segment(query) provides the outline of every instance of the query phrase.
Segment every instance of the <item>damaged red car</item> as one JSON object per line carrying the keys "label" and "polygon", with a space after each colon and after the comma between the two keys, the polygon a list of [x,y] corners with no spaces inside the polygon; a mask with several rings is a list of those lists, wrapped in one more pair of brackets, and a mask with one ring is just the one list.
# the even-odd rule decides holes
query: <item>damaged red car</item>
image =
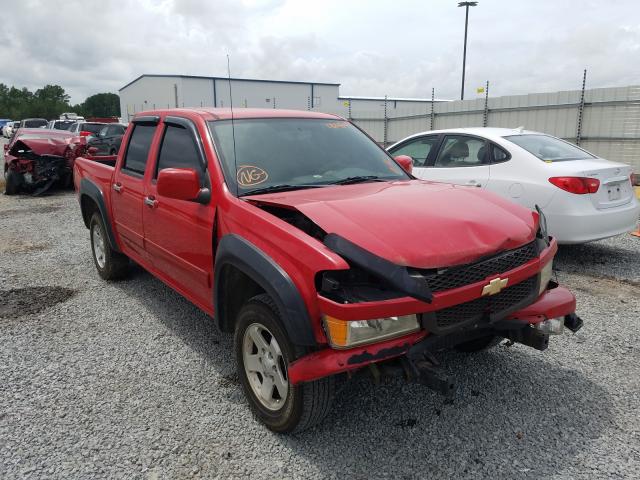
{"label": "damaged red car", "polygon": [[132,259],[213,317],[221,331],[234,333],[234,351],[240,380],[252,411],[269,428],[278,432],[300,431],[321,421],[330,410],[337,376],[348,378],[359,372],[370,372],[376,378],[386,373],[396,373],[451,397],[455,383],[438,369],[437,352],[452,348],[471,353],[489,347],[504,338],[540,350],[546,349],[551,335],[581,328],[573,294],[552,280],[552,264],[558,245],[547,233],[543,212],[531,211],[481,189],[424,181],[412,177],[410,157],[392,158],[361,130],[342,118],[321,113],[280,110],[174,109],[139,113],[127,128],[115,166],[79,157],[75,164],[75,181],[83,220],[89,231],[94,263],[100,277],[109,280],[123,277]]}
{"label": "damaged red car", "polygon": [[35,128],[24,128],[17,131],[8,144],[4,144],[4,160],[5,194],[12,195],[23,192],[38,195],[43,194],[55,186],[70,187],[73,183],[73,168],[76,157],[86,153],[86,140],[66,131]]}

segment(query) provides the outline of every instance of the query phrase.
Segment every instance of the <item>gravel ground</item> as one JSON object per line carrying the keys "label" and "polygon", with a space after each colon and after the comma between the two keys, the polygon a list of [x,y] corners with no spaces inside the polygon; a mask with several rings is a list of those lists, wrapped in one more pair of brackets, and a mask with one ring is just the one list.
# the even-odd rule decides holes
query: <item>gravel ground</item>
{"label": "gravel ground", "polygon": [[[92,264],[88,234],[81,221],[75,196],[66,192],[43,198],[0,196],[0,422],[0,478],[127,478],[357,478],[551,478],[637,478],[640,466],[640,357],[637,321],[640,316],[640,248],[640,239],[628,236],[559,252],[559,279],[576,293],[585,326],[580,333],[555,338],[546,353],[516,345],[469,356],[449,354],[442,359],[459,384],[459,392],[452,405],[426,388],[394,380],[377,387],[363,378],[349,383],[338,396],[328,420],[314,430],[290,437],[273,434],[252,419],[237,380],[231,353],[231,336],[219,334],[207,316],[141,269],[135,269],[128,280],[116,283],[101,282]],[[26,306],[25,297],[47,305],[43,310]]]}

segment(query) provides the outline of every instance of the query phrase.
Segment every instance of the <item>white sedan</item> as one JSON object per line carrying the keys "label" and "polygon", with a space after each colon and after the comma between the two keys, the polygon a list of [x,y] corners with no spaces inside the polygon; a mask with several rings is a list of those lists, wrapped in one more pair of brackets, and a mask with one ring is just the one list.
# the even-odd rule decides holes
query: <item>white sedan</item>
{"label": "white sedan", "polygon": [[406,155],[413,159],[413,174],[421,179],[458,184],[486,189],[531,209],[538,205],[546,215],[549,232],[561,243],[567,244],[588,242],[614,236],[635,229],[640,213],[640,205],[634,196],[631,166],[602,159],[570,143],[549,135],[520,129],[492,128],[463,128],[418,133],[387,148],[393,156]]}

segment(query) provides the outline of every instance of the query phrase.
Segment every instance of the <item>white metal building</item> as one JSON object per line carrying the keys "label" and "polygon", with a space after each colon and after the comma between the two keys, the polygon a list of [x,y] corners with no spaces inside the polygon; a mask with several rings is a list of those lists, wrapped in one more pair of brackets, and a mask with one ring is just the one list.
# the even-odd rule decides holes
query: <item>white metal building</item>
{"label": "white metal building", "polygon": [[[145,110],[160,108],[191,107],[230,107],[230,83],[234,108],[271,108],[321,111],[338,114],[344,117],[370,115],[380,118],[384,116],[385,97],[339,97],[339,83],[285,81],[249,79],[214,77],[179,75],[157,75],[143,74],[123,87],[119,91],[122,118],[127,122],[135,113]],[[430,108],[431,99],[422,99],[394,98],[388,97],[386,103],[389,116],[398,116],[410,111]]]}

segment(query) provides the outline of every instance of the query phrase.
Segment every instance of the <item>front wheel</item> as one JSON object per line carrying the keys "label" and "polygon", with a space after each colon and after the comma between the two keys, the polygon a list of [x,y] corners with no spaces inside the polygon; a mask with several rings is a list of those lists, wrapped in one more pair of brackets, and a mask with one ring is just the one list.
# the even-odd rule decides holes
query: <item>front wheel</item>
{"label": "front wheel", "polygon": [[238,374],[253,413],[271,430],[279,433],[300,432],[322,421],[329,411],[334,391],[334,379],[330,377],[293,386],[288,379],[288,365],[304,352],[292,344],[282,326],[277,307],[268,295],[263,294],[252,298],[242,308],[237,319],[234,341]]}
{"label": "front wheel", "polygon": [[22,174],[13,170],[7,170],[5,177],[5,195],[14,195],[18,194],[24,182],[24,178]]}
{"label": "front wheel", "polygon": [[127,256],[112,249],[106,231],[102,218],[99,212],[95,212],[91,218],[90,227],[90,233],[92,252],[95,266],[101,278],[108,280],[113,280],[121,278],[125,276],[128,270],[129,261]]}

